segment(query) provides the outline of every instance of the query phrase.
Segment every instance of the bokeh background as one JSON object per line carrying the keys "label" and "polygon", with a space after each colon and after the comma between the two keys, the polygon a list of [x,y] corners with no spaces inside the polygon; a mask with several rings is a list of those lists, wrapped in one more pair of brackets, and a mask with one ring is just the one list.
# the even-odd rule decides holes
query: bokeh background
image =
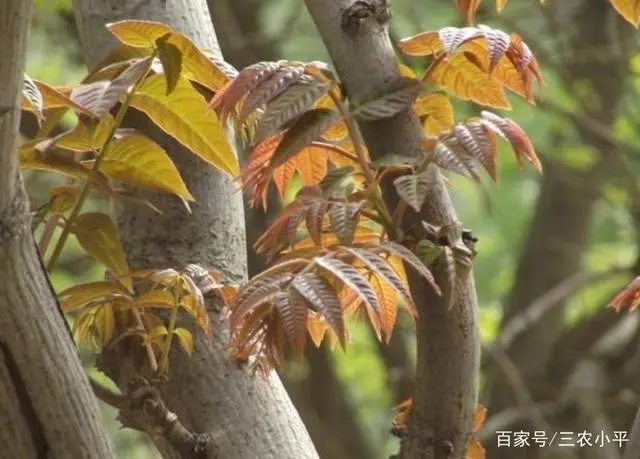
{"label": "bokeh background", "polygon": [[[640,272],[638,253],[640,216],[640,126],[640,33],[618,18],[606,0],[551,0],[542,8],[537,0],[512,0],[499,17],[492,1],[485,1],[478,21],[522,36],[539,59],[546,83],[534,108],[513,96],[511,117],[528,132],[545,166],[543,177],[531,170],[519,171],[511,154],[504,147],[499,162],[499,184],[485,180],[482,186],[452,177],[451,190],[460,219],[479,239],[475,269],[484,350],[480,400],[489,410],[485,426],[478,434],[491,458],[618,458],[620,449],[612,442],[600,447],[496,448],[496,431],[544,431],[548,437],[559,431],[596,434],[628,431],[640,399],[640,331],[637,313],[617,313],[605,307],[614,293]],[[351,324],[352,343],[346,352],[308,349],[305,361],[289,362],[280,372],[324,459],[384,459],[397,451],[399,441],[390,434],[392,407],[412,394],[415,336],[411,319],[404,314],[389,346],[378,344],[366,324]],[[225,58],[239,69],[260,60],[328,60],[327,53],[301,0],[214,0],[213,15]],[[37,0],[30,36],[27,72],[32,78],[59,85],[79,82],[87,69],[83,66],[70,0]],[[392,0],[391,35],[395,40],[423,31],[463,24],[451,0]],[[100,279],[104,273],[82,251],[69,249],[52,279],[59,290],[82,281]],[[159,457],[146,437],[119,428],[113,410],[104,407],[104,417],[117,441],[120,458],[142,459]],[[44,197],[51,178],[39,173],[27,176],[31,193]],[[250,219],[250,240],[273,216],[252,212]],[[478,113],[479,107],[455,101],[457,119]],[[426,64],[419,59],[401,60],[419,72]],[[90,349],[81,350],[90,372],[94,356]],[[251,254],[251,271],[258,271],[264,261]]]}

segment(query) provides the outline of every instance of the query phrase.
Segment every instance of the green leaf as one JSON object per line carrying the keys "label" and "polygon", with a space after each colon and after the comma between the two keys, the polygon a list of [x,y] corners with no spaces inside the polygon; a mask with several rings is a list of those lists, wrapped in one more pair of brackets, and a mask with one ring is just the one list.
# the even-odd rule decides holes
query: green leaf
{"label": "green leaf", "polygon": [[182,52],[177,46],[167,41],[166,38],[161,38],[156,40],[156,45],[158,49],[158,56],[162,64],[167,84],[167,95],[169,95],[175,88],[182,69]]}
{"label": "green leaf", "polygon": [[442,248],[436,244],[428,240],[420,240],[417,245],[415,251],[417,256],[421,259],[424,264],[428,266],[432,265],[435,261],[442,253]]}
{"label": "green leaf", "polygon": [[176,328],[173,332],[178,338],[180,343],[182,347],[189,356],[191,356],[193,352],[194,346],[193,337],[190,331],[184,328]]}
{"label": "green leaf", "polygon": [[112,220],[108,215],[101,213],[84,213],[77,217],[72,227],[72,230],[81,246],[95,259],[106,266],[113,274],[120,278],[122,283],[130,290],[132,290],[132,285],[131,278],[127,276],[129,272],[127,261],[124,252],[117,235],[117,230]]}
{"label": "green leaf", "polygon": [[164,75],[153,75],[146,79],[132,98],[131,106],[147,114],[159,127],[205,161],[235,177],[239,174],[239,166],[235,155],[231,149],[222,127],[215,113],[207,108],[207,104],[201,95],[195,90],[191,84],[182,77],[178,79],[175,90],[167,96],[167,84]]}
{"label": "green leaf", "polygon": [[112,141],[105,152],[99,170],[110,177],[123,182],[139,186],[170,193],[190,201],[195,201],[182,179],[179,172],[168,155],[162,147],[147,137],[139,134],[129,134]]}

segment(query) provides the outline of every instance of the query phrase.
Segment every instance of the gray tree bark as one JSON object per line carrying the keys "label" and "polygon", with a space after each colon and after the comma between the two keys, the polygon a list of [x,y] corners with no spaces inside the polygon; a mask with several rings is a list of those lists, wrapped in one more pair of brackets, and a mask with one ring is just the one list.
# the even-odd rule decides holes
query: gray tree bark
{"label": "gray tree bark", "polygon": [[[214,334],[212,340],[196,335],[194,355],[189,359],[179,351],[172,352],[169,381],[160,387],[163,399],[185,426],[195,432],[208,432],[213,440],[208,457],[223,457],[232,459],[277,458],[314,458],[318,457],[301,420],[275,373],[265,382],[228,360],[226,331],[219,317],[213,312]],[[165,195],[145,194],[164,214],[159,215],[141,208],[124,205],[116,209],[122,241],[132,268],[155,268],[178,267],[183,264],[194,263],[220,271],[233,281],[240,282],[246,279],[246,247],[242,196],[229,178],[211,168],[153,127],[144,119],[135,117],[136,127],[151,136],[169,152],[196,200],[190,216],[178,200]],[[200,46],[215,53],[220,52],[205,0],[158,0],[136,1],[114,0],[74,0],[74,7],[85,57],[90,68],[99,63],[113,43],[104,25],[108,22],[125,19],[144,19],[162,22],[186,34]],[[130,360],[125,351],[115,355],[104,356],[103,365],[108,374],[123,388],[138,366]],[[177,457],[160,439],[156,444],[165,457]]]}
{"label": "gray tree bark", "polygon": [[[419,280],[411,279],[412,293],[419,309],[419,318],[417,322],[417,381],[408,433],[402,442],[401,457],[405,459],[423,458],[432,459],[462,459],[471,429],[472,416],[476,405],[476,389],[479,367],[479,335],[477,319],[477,303],[472,275],[465,290],[461,292],[459,302],[449,309],[441,297],[437,296]],[[379,16],[369,14],[383,2],[355,2],[348,0],[306,0],[306,4],[327,47],[350,100],[357,105],[376,98],[388,91],[390,83],[400,74],[386,26]],[[372,159],[390,153],[412,156],[421,155],[419,143],[423,136],[420,124],[413,111],[404,111],[391,119],[365,123],[361,122],[360,126]],[[420,216],[408,214],[404,223],[407,227],[421,219],[440,226],[456,220],[455,212],[439,172],[435,171],[438,179]],[[347,33],[341,26],[344,16],[350,8],[366,3],[371,8],[362,8],[366,16],[361,19],[356,33]],[[388,186],[385,199],[392,205],[397,198]],[[445,284],[442,272],[435,272],[441,286]]]}
{"label": "gray tree bark", "polygon": [[20,106],[27,37],[33,2],[25,0],[6,0],[0,3],[0,74],[3,80],[0,90],[0,395],[0,458],[115,458],[107,433],[102,426],[99,409],[71,338],[39,259],[31,232],[28,199],[19,173],[16,151],[20,118]]}

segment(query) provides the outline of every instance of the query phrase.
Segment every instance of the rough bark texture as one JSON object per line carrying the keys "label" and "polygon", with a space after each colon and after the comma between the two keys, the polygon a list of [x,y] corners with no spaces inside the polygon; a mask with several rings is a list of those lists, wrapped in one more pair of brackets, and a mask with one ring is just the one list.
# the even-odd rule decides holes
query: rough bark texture
{"label": "rough bark texture", "polygon": [[[317,454],[299,417],[275,373],[265,382],[228,361],[224,327],[218,316],[211,316],[216,325],[213,340],[196,337],[196,350],[191,360],[178,351],[172,354],[169,381],[160,388],[166,403],[179,417],[186,426],[196,432],[208,432],[212,435],[214,447],[209,455],[235,459],[272,458],[316,458]],[[219,270],[237,283],[246,278],[246,247],[242,198],[229,178],[217,172],[183,149],[175,142],[150,127],[148,123],[138,122],[136,127],[149,134],[168,151],[179,168],[187,185],[197,201],[192,207],[192,215],[187,214],[178,200],[164,195],[147,195],[165,214],[158,215],[137,207],[122,206],[118,210],[118,221],[122,239],[131,266],[160,268],[188,263],[194,263]],[[104,25],[111,21],[134,18],[161,21],[188,35],[200,46],[219,53],[215,34],[205,1],[168,0],[138,1],[112,0],[75,0],[74,5],[86,60],[90,66],[97,64],[112,44]],[[130,367],[122,355],[114,366],[113,356],[106,356],[105,367],[110,368],[112,377],[122,386],[131,375]],[[159,441],[158,446],[165,457],[176,457]]]}
{"label": "rough bark texture", "polygon": [[100,414],[64,319],[58,309],[52,290],[40,263],[32,236],[27,197],[18,170],[16,151],[20,116],[20,102],[28,29],[32,6],[31,0],[6,0],[0,3],[0,73],[3,81],[0,87],[0,395],[0,458],[115,458],[107,433],[102,426]]}
{"label": "rough bark texture", "polygon": [[[460,296],[460,301],[449,309],[444,301],[417,279],[410,279],[420,315],[417,325],[418,348],[417,353],[417,382],[408,434],[403,441],[401,455],[403,459],[423,458],[434,459],[440,458],[457,459],[463,458],[476,400],[476,388],[479,366],[479,338],[475,290],[472,278]],[[307,6],[321,34],[351,101],[357,104],[376,98],[388,91],[390,82],[399,75],[396,58],[384,23],[384,15],[371,15],[383,2],[355,2],[348,0],[306,0]],[[372,158],[391,153],[411,156],[420,154],[419,142],[423,137],[421,126],[413,112],[405,111],[391,119],[359,124]],[[439,178],[431,192],[420,218],[436,225],[450,223],[456,219],[447,191],[438,171],[433,171]],[[348,34],[341,26],[344,16],[360,6],[365,17]],[[394,198],[387,188],[386,198],[393,209]],[[404,224],[415,223],[418,216],[413,215]],[[442,273],[436,272],[439,280]]]}

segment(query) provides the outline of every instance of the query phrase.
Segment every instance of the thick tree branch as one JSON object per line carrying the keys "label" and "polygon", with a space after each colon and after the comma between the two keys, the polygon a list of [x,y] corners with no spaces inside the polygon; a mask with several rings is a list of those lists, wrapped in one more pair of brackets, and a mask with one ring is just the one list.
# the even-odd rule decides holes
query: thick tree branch
{"label": "thick tree branch", "polygon": [[[411,278],[412,293],[418,305],[420,315],[417,326],[418,345],[417,382],[408,434],[403,441],[401,456],[405,459],[422,458],[462,458],[471,426],[471,422],[476,402],[476,387],[479,363],[479,338],[477,318],[477,302],[472,278],[460,296],[458,303],[448,309],[445,299],[437,296],[419,280]],[[385,1],[306,0],[307,6],[321,34],[351,101],[357,105],[380,96],[387,92],[392,81],[400,75],[385,23],[388,18]],[[412,156],[421,154],[420,145],[423,135],[420,123],[413,112],[405,111],[390,119],[359,124],[370,154],[374,158],[390,153]],[[421,219],[437,225],[449,224],[457,219],[438,169],[432,169],[436,183],[421,215],[407,213],[404,229],[419,227]],[[387,186],[385,192],[387,204],[392,210],[398,201],[392,189]],[[436,270],[441,286],[444,272]]]}
{"label": "thick tree branch", "polygon": [[[215,330],[211,339],[194,330],[194,354],[189,358],[179,350],[171,351],[169,380],[158,388],[166,405],[190,431],[215,435],[220,457],[239,459],[317,458],[317,454],[299,417],[275,373],[264,382],[228,359],[226,322],[213,309],[210,317]],[[162,215],[137,207],[122,205],[117,210],[120,235],[131,266],[135,268],[175,268],[192,263],[217,270],[238,284],[246,278],[246,247],[242,196],[232,180],[201,161],[175,141],[162,133],[141,115],[129,120],[138,129],[151,137],[166,150],[180,171],[187,186],[196,199],[190,215],[186,213],[183,205],[175,197],[154,193],[143,194],[163,211]],[[149,0],[136,2],[117,0],[75,0],[74,5],[85,57],[90,68],[100,62],[114,42],[103,24],[122,19],[143,19],[163,22],[188,35],[197,45],[212,52],[217,62],[223,62],[205,0]],[[123,346],[111,350],[103,357],[103,366],[122,390],[127,387],[130,379],[137,377],[140,367],[134,353],[127,353],[136,346]],[[164,457],[175,457],[175,451],[164,441],[156,441]],[[216,457],[213,452],[209,452],[208,459]]]}
{"label": "thick tree branch", "polygon": [[96,401],[91,392],[82,366],[39,259],[32,235],[27,196],[19,173],[16,151],[20,118],[20,102],[32,2],[27,0],[5,0],[0,3],[0,74],[2,78],[0,89],[0,412],[1,426],[0,430],[1,458],[115,458],[107,433],[103,427]]}

